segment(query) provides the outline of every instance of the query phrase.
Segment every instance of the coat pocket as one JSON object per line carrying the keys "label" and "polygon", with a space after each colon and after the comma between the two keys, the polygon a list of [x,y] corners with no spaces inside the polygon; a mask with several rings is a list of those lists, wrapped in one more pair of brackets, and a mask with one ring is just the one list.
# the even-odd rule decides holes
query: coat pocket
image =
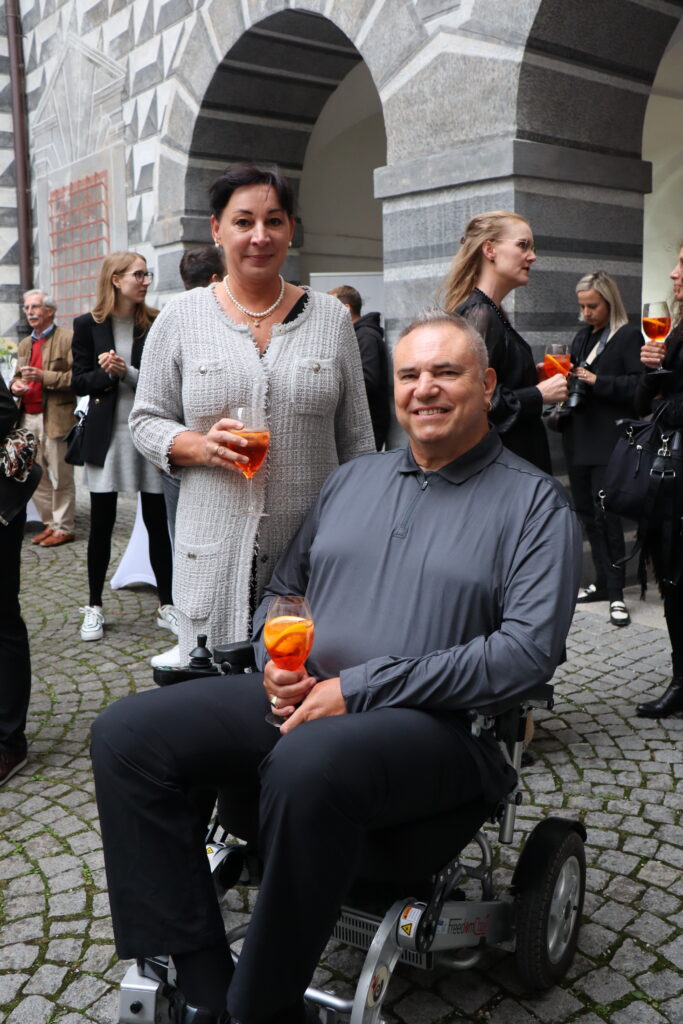
{"label": "coat pocket", "polygon": [[333,414],[338,402],[339,390],[335,360],[312,357],[303,357],[296,360],[293,369],[293,401],[297,413],[304,415],[320,415]]}
{"label": "coat pocket", "polygon": [[176,539],[174,566],[174,604],[191,619],[205,619],[211,614],[216,594],[216,564],[225,545],[223,541],[218,541],[208,544],[189,543]]}

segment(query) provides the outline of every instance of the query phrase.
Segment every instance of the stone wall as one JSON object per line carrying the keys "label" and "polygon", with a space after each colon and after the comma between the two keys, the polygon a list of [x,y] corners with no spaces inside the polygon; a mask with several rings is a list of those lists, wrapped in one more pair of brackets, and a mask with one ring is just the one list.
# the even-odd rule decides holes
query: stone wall
{"label": "stone wall", "polygon": [[[519,327],[536,346],[570,335],[575,326],[573,285],[581,274],[599,264],[620,278],[631,311],[639,304],[643,195],[650,187],[650,168],[639,159],[644,107],[662,53],[680,18],[683,0],[539,0],[305,0],[48,0],[22,3],[30,122],[39,281],[46,284],[50,269],[47,198],[51,190],[98,169],[107,171],[111,245],[139,248],[157,268],[161,301],[178,287],[177,262],[183,247],[208,240],[205,186],[227,160],[254,156],[279,161],[298,187],[310,133],[325,102],[348,73],[363,59],[379,95],[386,134],[387,163],[375,171],[375,190],[383,205],[385,290],[390,336],[418,305],[431,300],[472,212],[505,205],[529,216],[538,239],[540,257],[529,288],[509,297]],[[302,223],[288,271],[296,279],[307,227]]]}
{"label": "stone wall", "polygon": [[0,15],[0,335],[17,341],[17,325],[21,296],[18,247],[13,132],[6,23],[3,11]]}

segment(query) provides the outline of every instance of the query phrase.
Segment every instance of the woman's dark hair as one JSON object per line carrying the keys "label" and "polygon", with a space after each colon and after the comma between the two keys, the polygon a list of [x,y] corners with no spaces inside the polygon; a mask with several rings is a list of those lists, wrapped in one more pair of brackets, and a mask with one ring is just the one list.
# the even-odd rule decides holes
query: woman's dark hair
{"label": "woman's dark hair", "polygon": [[255,185],[268,185],[276,192],[281,207],[289,217],[294,217],[294,194],[290,184],[276,165],[249,163],[230,164],[221,176],[213,182],[209,189],[211,213],[218,220],[235,191],[240,188]]}

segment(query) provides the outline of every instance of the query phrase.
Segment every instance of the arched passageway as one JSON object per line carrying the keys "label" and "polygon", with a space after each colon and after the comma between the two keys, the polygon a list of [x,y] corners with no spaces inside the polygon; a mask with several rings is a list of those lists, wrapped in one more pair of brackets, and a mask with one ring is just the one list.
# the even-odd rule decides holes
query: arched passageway
{"label": "arched passageway", "polygon": [[347,36],[328,19],[308,12],[289,10],[271,15],[248,29],[230,49],[213,74],[196,119],[189,154],[185,196],[187,241],[199,242],[209,240],[206,192],[209,184],[231,160],[251,160],[277,163],[292,182],[299,199],[300,223],[286,270],[290,279],[307,282],[310,271],[325,269],[381,269],[381,209],[373,194],[373,170],[386,161],[386,145],[380,103],[374,83],[359,53]]}

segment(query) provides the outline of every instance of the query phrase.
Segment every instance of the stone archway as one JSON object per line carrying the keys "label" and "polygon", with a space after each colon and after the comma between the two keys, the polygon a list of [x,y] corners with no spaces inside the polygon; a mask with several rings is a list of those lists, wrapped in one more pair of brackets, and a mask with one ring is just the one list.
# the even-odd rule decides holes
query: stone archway
{"label": "stone archway", "polygon": [[[252,159],[277,161],[297,186],[309,137],[328,98],[362,61],[366,63],[373,89],[424,41],[424,31],[412,0],[388,0],[379,12],[327,0],[300,5],[273,0],[247,0],[241,5],[227,5],[221,0],[214,0],[196,18],[173,62],[176,86],[169,97],[161,134],[155,177],[158,214],[151,236],[156,252],[161,298],[178,288],[177,266],[180,249],[209,240],[205,188],[230,159]],[[396,45],[386,48],[386,34],[401,29]],[[287,272],[298,278],[296,251]],[[367,174],[372,191],[372,173]]]}
{"label": "stone archway", "polygon": [[529,294],[519,297],[515,324],[529,340],[564,339],[577,326],[572,291],[580,274],[601,267],[617,277],[630,313],[639,313],[643,236],[643,198],[651,189],[651,166],[641,159],[643,124],[650,90],[662,55],[683,13],[682,2],[653,5],[639,0],[605,0],[600,5],[584,0],[569,5],[560,0],[541,0],[529,34],[519,75],[515,164],[517,209],[534,223],[541,258],[538,269],[545,301],[531,303]]}

